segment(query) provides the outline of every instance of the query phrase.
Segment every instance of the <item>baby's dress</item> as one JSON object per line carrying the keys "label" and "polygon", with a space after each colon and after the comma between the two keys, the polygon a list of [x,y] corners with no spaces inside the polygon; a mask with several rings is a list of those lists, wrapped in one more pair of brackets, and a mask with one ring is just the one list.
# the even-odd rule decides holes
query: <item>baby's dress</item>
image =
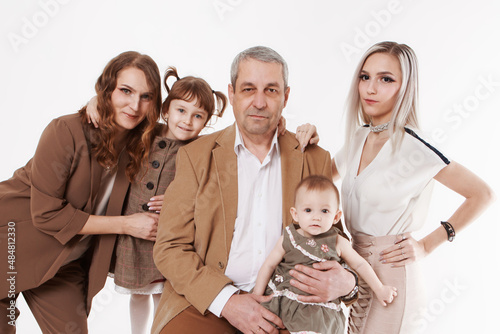
{"label": "baby's dress", "polygon": [[285,254],[282,261],[277,267],[266,288],[265,295],[274,295],[271,301],[261,304],[280,317],[290,333],[307,333],[340,334],[344,333],[345,318],[341,308],[339,299],[326,303],[304,303],[297,300],[297,294],[306,294],[290,285],[291,276],[289,272],[297,264],[302,264],[311,267],[315,263],[330,260],[341,261],[336,251],[336,240],[339,230],[333,227],[328,231],[312,238],[307,238],[299,234],[294,226],[290,225],[285,228],[283,243]]}

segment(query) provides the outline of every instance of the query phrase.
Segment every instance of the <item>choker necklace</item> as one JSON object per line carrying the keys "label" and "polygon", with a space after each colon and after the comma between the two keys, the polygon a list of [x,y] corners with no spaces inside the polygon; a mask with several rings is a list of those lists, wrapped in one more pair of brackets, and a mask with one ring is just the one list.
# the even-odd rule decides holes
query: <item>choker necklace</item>
{"label": "choker necklace", "polygon": [[373,127],[371,123],[370,122],[369,127],[371,132],[378,133],[387,130],[389,126],[390,122],[388,122],[386,123],[374,126]]}

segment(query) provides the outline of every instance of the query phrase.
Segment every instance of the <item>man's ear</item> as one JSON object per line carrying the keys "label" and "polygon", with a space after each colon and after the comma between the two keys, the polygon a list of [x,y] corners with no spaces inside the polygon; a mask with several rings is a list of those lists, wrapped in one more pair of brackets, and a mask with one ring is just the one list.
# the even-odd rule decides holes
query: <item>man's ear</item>
{"label": "man's ear", "polygon": [[283,107],[286,107],[289,96],[290,91],[290,87],[288,87],[285,89],[284,96],[285,94],[284,105]]}
{"label": "man's ear", "polygon": [[232,84],[228,84],[228,97],[231,104],[232,106],[233,104],[234,93],[234,89],[232,85]]}

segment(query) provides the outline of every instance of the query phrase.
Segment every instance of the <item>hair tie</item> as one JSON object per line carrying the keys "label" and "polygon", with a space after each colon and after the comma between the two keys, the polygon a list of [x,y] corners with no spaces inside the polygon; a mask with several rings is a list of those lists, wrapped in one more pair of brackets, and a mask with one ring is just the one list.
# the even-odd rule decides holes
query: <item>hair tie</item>
{"label": "hair tie", "polygon": [[215,92],[216,91],[212,90],[212,94],[215,94]]}

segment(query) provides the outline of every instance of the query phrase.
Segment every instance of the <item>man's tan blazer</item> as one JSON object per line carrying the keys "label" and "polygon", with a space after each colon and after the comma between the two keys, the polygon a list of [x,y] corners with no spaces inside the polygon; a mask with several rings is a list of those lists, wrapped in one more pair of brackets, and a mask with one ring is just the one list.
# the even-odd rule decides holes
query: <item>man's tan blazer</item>
{"label": "man's tan blazer", "polygon": [[[235,134],[235,124],[224,130],[205,136],[182,148],[178,152],[175,178],[166,191],[159,223],[157,240],[154,249],[155,263],[167,280],[155,318],[152,333],[159,333],[166,323],[191,304],[202,313],[206,313],[208,307],[224,286],[232,282],[224,274],[228,259],[237,212],[238,190],[237,157],[234,150]],[[331,178],[331,159],[329,153],[317,146],[309,146],[305,153],[301,152],[299,145],[293,134],[288,132],[278,138],[282,166],[283,222],[284,227],[292,222],[290,207],[293,206],[295,188],[303,177],[314,174],[324,175]]]}

